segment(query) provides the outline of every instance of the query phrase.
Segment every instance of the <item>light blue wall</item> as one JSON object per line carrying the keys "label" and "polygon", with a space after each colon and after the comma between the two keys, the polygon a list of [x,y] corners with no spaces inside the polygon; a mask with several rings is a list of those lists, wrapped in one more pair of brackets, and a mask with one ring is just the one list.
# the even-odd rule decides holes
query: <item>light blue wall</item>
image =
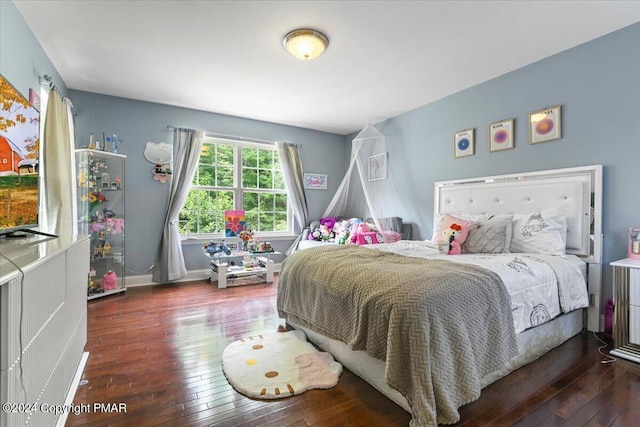
{"label": "light blue wall", "polygon": [[[387,136],[391,173],[409,212],[409,220],[415,223],[414,235],[422,239],[431,236],[434,181],[535,170],[597,164],[604,164],[604,263],[626,256],[626,233],[629,226],[640,226],[640,196],[637,185],[640,174],[640,54],[640,23],[621,30],[381,123],[376,127]],[[152,181],[149,163],[141,156],[146,141],[170,141],[167,124],[264,139],[281,139],[303,144],[303,162],[309,171],[329,174],[329,190],[309,192],[311,217],[319,217],[333,194],[346,167],[346,161],[335,161],[341,156],[348,156],[349,143],[355,134],[346,137],[250,120],[75,91],[69,91],[77,113],[78,145],[82,145],[90,132],[116,133],[126,140],[119,150],[127,155],[127,262],[132,271],[142,271],[153,262],[160,231],[168,186]],[[0,5],[0,72],[23,93],[38,86],[38,76],[51,74],[59,88],[66,90],[55,69],[12,2],[2,1]],[[552,105],[562,105],[563,136],[561,140],[534,145],[527,144],[527,121],[529,112]],[[515,149],[489,154],[487,147],[488,124],[512,116],[515,120]],[[476,156],[453,159],[453,133],[471,127],[476,128]],[[605,289],[603,302],[611,295],[610,269],[604,268]]]}
{"label": "light blue wall", "polygon": [[30,88],[39,91],[39,77],[45,75],[50,75],[57,88],[66,95],[67,89],[57,71],[17,9],[13,2],[2,0],[0,4],[0,73],[22,94],[28,98]]}
{"label": "light blue wall", "polygon": [[[327,173],[329,177],[329,189],[310,191],[308,197],[310,214],[314,217],[320,216],[335,192],[344,171],[343,165],[334,161],[336,152],[342,152],[345,141],[344,136],[241,118],[79,91],[69,90],[76,115],[76,147],[88,146],[90,132],[101,136],[104,131],[108,135],[115,133],[125,141],[118,148],[118,152],[126,155],[126,195],[125,202],[126,242],[126,264],[129,275],[144,274],[154,261],[166,213],[169,184],[162,184],[153,180],[152,170],[154,165],[148,162],[143,155],[146,142],[171,142],[173,133],[167,129],[167,125],[205,130],[211,132],[273,141],[278,140],[301,144],[301,158],[306,171],[310,172]],[[186,267],[192,270],[208,268],[207,259],[203,256],[200,244],[184,244]],[[292,241],[272,241],[275,249],[284,252]]]}
{"label": "light blue wall", "polygon": [[[432,232],[433,186],[434,181],[597,164],[604,164],[604,263],[626,257],[628,228],[640,225],[640,24],[636,24],[595,40],[383,122],[376,126],[386,137],[391,174],[418,227],[413,230],[422,238],[430,238]],[[528,116],[530,112],[553,105],[562,105],[562,140],[528,145]],[[507,118],[515,118],[515,149],[492,153],[488,152],[488,124]],[[453,133],[468,128],[476,128],[476,154],[471,157],[453,159]],[[607,266],[604,270],[605,300],[611,296],[611,272]]]}

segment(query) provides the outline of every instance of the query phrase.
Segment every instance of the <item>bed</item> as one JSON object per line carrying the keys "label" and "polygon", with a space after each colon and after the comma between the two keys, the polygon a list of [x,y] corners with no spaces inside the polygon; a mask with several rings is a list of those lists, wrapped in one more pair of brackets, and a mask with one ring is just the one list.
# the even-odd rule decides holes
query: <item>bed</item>
{"label": "bed", "polygon": [[[314,248],[296,253],[284,260],[280,273],[277,304],[279,313],[293,327],[304,331],[309,339],[412,414],[411,425],[418,426],[456,423],[459,419],[458,407],[479,398],[482,388],[564,342],[584,329],[599,330],[602,166],[592,166],[441,182],[435,183],[434,230],[440,228],[447,215],[476,224],[478,230],[487,231],[489,220],[512,224],[509,241],[515,248],[534,252],[478,253],[451,256],[438,254],[433,241],[408,241],[364,247],[352,245]],[[563,226],[562,255],[545,253],[523,236],[528,233],[536,236],[537,221],[542,220],[549,224],[561,216]],[[542,248],[557,242],[557,237],[552,241],[542,241]]]}

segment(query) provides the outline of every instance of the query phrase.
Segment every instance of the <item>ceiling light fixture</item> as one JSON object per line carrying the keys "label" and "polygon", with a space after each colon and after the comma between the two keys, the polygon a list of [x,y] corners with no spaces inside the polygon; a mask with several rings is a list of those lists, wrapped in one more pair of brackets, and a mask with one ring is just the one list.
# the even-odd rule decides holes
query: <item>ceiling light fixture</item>
{"label": "ceiling light fixture", "polygon": [[327,47],[329,42],[328,38],[320,32],[312,29],[297,29],[288,33],[283,40],[283,45],[288,52],[295,57],[302,60],[311,60],[321,55]]}

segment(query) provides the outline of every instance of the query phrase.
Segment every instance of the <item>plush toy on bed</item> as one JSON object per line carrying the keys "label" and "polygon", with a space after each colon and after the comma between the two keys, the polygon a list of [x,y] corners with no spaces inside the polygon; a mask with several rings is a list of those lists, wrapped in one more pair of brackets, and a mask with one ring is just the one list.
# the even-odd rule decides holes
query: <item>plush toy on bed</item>
{"label": "plush toy on bed", "polygon": [[449,250],[448,254],[451,255],[462,254],[462,244],[466,240],[469,231],[469,227],[467,223],[451,223],[449,227],[443,230],[442,233],[444,240],[449,242]]}
{"label": "plush toy on bed", "polygon": [[335,235],[335,240],[340,244],[345,244],[348,240],[350,236],[350,232],[351,224],[349,220],[345,220],[341,221],[338,221],[334,227]]}

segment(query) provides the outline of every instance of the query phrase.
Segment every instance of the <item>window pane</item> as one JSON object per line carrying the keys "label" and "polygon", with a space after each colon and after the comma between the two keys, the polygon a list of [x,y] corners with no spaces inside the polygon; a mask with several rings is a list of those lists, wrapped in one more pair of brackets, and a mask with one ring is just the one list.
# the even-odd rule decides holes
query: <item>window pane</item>
{"label": "window pane", "polygon": [[275,218],[273,214],[269,213],[262,213],[262,211],[259,215],[259,231],[272,231],[275,229],[274,222]]}
{"label": "window pane", "polygon": [[274,196],[275,198],[275,210],[279,212],[287,212],[287,198],[286,194],[278,194]]}
{"label": "window pane", "polygon": [[276,224],[275,225],[275,230],[273,231],[277,231],[282,232],[287,231],[287,216],[286,212],[284,213],[279,213],[275,215]]}
{"label": "window pane", "polygon": [[242,183],[243,188],[258,188],[258,179],[257,170],[253,169],[243,169],[242,175],[243,174],[242,180],[243,178],[243,185]]}
{"label": "window pane", "polygon": [[252,192],[244,192],[243,194],[244,204],[243,209],[246,211],[257,211],[259,206],[258,203],[259,197],[258,193]]}
{"label": "window pane", "polygon": [[228,167],[226,166],[218,166],[217,171],[217,178],[218,176],[217,185],[219,187],[234,187],[233,172],[233,166]]}
{"label": "window pane", "polygon": [[210,165],[198,165],[198,178],[197,185],[204,186],[215,186],[215,169]]}
{"label": "window pane", "polygon": [[258,154],[258,150],[251,148],[243,148],[241,153],[242,157],[242,167],[258,168],[257,160]]}
{"label": "window pane", "polygon": [[246,211],[245,216],[245,218],[246,228],[251,230],[253,231],[257,231],[259,230],[258,223],[258,212],[254,210],[255,211]]}
{"label": "window pane", "polygon": [[267,194],[263,193],[264,194],[261,194],[260,202],[261,200],[260,207],[261,211],[266,212],[273,212],[275,207],[274,202],[275,195],[271,194]]}
{"label": "window pane", "polygon": [[273,187],[273,174],[271,170],[265,170],[261,169],[259,175],[260,175],[259,180],[259,188],[264,189],[272,189]]}
{"label": "window pane", "polygon": [[274,178],[273,176],[274,182],[274,189],[278,189],[283,190],[285,189],[285,185],[283,176],[282,172],[278,170],[279,171],[274,171]]}
{"label": "window pane", "polygon": [[204,165],[211,165],[215,164],[216,150],[215,151],[216,144],[204,143],[200,155],[199,164]]}
{"label": "window pane", "polygon": [[262,169],[272,169],[273,167],[273,155],[274,151],[272,150],[259,150],[258,156],[259,160],[258,167]]}
{"label": "window pane", "polygon": [[222,144],[217,144],[217,165],[230,165],[232,166],[234,162],[233,155],[234,150],[232,145]]}

